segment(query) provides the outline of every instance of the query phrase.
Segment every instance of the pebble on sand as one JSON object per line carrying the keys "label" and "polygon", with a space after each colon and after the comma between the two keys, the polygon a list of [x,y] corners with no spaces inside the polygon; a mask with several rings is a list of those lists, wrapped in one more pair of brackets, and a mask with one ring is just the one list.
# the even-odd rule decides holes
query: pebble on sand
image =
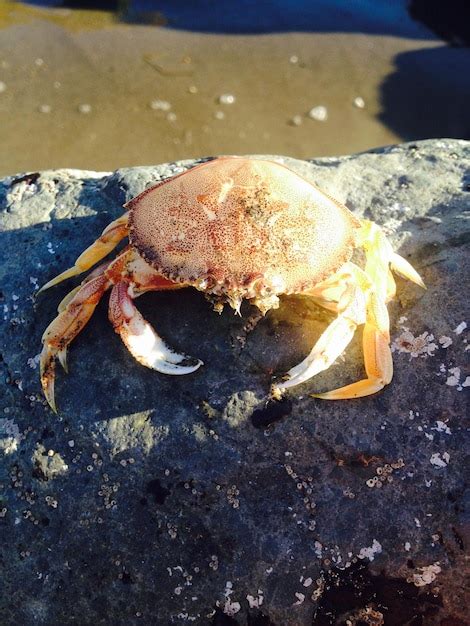
{"label": "pebble on sand", "polygon": [[78,111],[83,114],[89,114],[92,110],[91,104],[83,103],[78,106]]}
{"label": "pebble on sand", "polygon": [[302,116],[300,115],[295,115],[289,120],[289,124],[293,126],[300,126],[302,123]]}
{"label": "pebble on sand", "polygon": [[328,118],[328,111],[326,107],[322,105],[321,105],[313,107],[309,112],[308,115],[311,119],[322,122],[326,121]]}
{"label": "pebble on sand", "polygon": [[150,104],[150,108],[154,110],[158,110],[166,112],[170,111],[171,107],[171,103],[167,101],[159,99],[154,99]]}
{"label": "pebble on sand", "polygon": [[219,104],[224,104],[226,105],[235,103],[236,99],[234,95],[229,93],[227,93],[219,96],[218,101]]}

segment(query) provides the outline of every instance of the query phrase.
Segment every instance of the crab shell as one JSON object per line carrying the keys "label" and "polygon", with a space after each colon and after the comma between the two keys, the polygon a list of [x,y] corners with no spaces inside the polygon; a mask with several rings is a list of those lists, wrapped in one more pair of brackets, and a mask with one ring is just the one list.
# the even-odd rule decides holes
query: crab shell
{"label": "crab shell", "polygon": [[315,285],[338,270],[352,255],[355,244],[355,233],[361,224],[345,206],[322,192],[315,186],[280,163],[251,158],[226,157],[201,164],[145,191],[126,204],[129,211],[129,241],[138,253],[158,272],[171,281],[195,287],[238,310],[242,299],[250,299],[263,311],[278,305],[277,295],[301,292]]}

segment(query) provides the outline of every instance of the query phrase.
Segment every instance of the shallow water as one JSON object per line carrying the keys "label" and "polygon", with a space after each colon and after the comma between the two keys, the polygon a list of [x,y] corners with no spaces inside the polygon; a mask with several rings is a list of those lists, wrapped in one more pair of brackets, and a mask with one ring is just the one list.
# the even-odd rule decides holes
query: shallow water
{"label": "shallow water", "polygon": [[[148,12],[144,2],[127,3],[126,13],[106,11],[63,8],[7,1],[0,4],[0,174],[49,168],[70,167],[99,170],[214,154],[278,153],[302,158],[349,153],[404,140],[437,136],[470,137],[470,51],[466,48],[450,48],[409,18],[399,21],[395,3],[379,3],[396,9],[367,16],[367,0],[358,1],[355,16],[344,15],[344,1],[330,3],[324,22],[315,21],[316,32],[303,14],[285,14],[277,33],[272,23],[261,22],[263,34],[225,34],[209,24],[205,32],[183,30],[192,14],[170,12],[175,3],[159,3],[167,11]],[[282,32],[293,24],[304,18],[305,32]],[[165,22],[166,26],[138,23],[144,19]],[[326,32],[336,16],[336,32]]]}

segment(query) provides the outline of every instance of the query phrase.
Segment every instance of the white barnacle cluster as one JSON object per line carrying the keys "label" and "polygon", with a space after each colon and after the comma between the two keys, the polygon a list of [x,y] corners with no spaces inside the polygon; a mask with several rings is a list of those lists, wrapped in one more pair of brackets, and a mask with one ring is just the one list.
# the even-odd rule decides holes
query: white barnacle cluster
{"label": "white barnacle cluster", "polygon": [[374,560],[376,554],[380,554],[382,551],[382,545],[374,538],[371,546],[361,548],[361,549],[357,555],[359,559],[366,559],[366,558],[370,561]]}
{"label": "white barnacle cluster", "polygon": [[438,562],[435,563],[419,568],[408,578],[408,582],[412,582],[416,587],[422,587],[430,584],[435,581],[437,576],[442,570]]}
{"label": "white barnacle cluster", "polygon": [[238,509],[240,504],[239,498],[238,497],[240,493],[240,492],[236,485],[233,485],[228,488],[227,493],[227,499],[229,503],[233,508]]}
{"label": "white barnacle cluster", "polygon": [[446,371],[445,366],[440,370],[447,375],[446,381],[446,385],[451,387],[455,387],[458,391],[462,391],[464,387],[470,387],[470,376],[468,376],[463,379],[462,378],[461,368],[457,366],[450,368]]}
{"label": "white barnacle cluster", "polygon": [[[230,596],[234,593],[233,584],[231,581],[227,581],[224,592],[225,600],[223,604],[223,610],[225,614],[231,617],[235,615],[239,612],[241,608],[241,604],[237,601],[233,601]],[[220,605],[220,603],[217,604]]]}
{"label": "white barnacle cluster", "polygon": [[433,453],[430,459],[430,463],[436,467],[441,468],[446,468],[450,461],[450,454],[447,452],[441,453]]}
{"label": "white barnacle cluster", "polygon": [[[391,345],[392,352],[408,354],[410,359],[419,357],[424,358],[436,356],[436,350],[448,350],[452,345],[452,351],[457,350],[462,343],[464,344],[464,352],[470,351],[470,345],[465,337],[461,337],[467,328],[467,324],[464,320],[456,326],[451,332],[457,337],[453,338],[447,334],[439,335],[436,339],[434,334],[425,331],[419,335],[415,336],[405,324],[407,318],[403,317],[398,320],[398,323],[402,332],[394,340]],[[459,393],[465,388],[470,386],[470,376],[465,376],[463,372],[463,368],[455,363],[457,355],[453,354],[447,357],[451,364],[440,363],[439,371],[436,375],[440,377],[445,376],[445,384],[449,387],[455,388]]]}
{"label": "white barnacle cluster", "polygon": [[394,470],[397,470],[404,467],[405,464],[402,458],[400,458],[395,462],[388,464],[388,463],[383,466],[376,467],[376,475],[366,481],[367,486],[371,488],[376,487],[381,488],[386,482],[390,483],[394,480],[392,474]]}
{"label": "white barnacle cluster", "polygon": [[440,364],[438,376],[445,377],[445,384],[449,387],[455,388],[459,393],[465,388],[470,386],[470,376],[465,376],[463,370],[465,369],[456,363],[458,356],[457,350],[464,345],[463,351],[466,352],[470,349],[467,339],[463,334],[467,327],[467,323],[463,320],[451,331],[455,335],[454,339],[445,335],[439,337],[439,342],[442,348],[446,349],[453,345],[454,352],[448,360],[452,361],[450,364],[442,363]]}
{"label": "white barnacle cluster", "polygon": [[247,594],[246,598],[249,604],[249,607],[253,609],[254,608],[259,608],[262,606],[264,598],[263,591],[259,588],[256,596],[249,594]]}
{"label": "white barnacle cluster", "polygon": [[391,346],[392,352],[406,353],[410,355],[410,359],[420,357],[425,358],[430,356],[434,356],[434,352],[437,350],[438,346],[435,342],[435,336],[426,331],[415,337],[412,332],[405,328],[402,333],[394,340]]}

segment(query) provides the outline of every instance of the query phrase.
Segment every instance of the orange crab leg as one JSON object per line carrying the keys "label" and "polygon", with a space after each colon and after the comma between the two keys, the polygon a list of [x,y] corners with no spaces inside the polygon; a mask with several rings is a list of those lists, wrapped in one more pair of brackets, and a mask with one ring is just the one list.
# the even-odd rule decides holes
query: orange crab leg
{"label": "orange crab leg", "polygon": [[[70,291],[61,301],[58,306],[58,313],[62,313],[67,307],[74,297],[86,282],[88,282],[94,278],[103,274],[109,263],[104,263],[93,270],[86,278],[82,283]],[[56,354],[64,370],[68,373],[67,358],[67,345]]]}
{"label": "orange crab leg", "polygon": [[386,303],[395,294],[395,283],[389,266],[419,284],[424,285],[419,275],[406,260],[394,253],[389,242],[379,227],[364,220],[361,243],[366,251],[366,267],[364,271],[353,263],[346,263],[335,275],[306,292],[326,308],[337,312],[338,316],[328,327],[320,337],[309,355],[299,364],[287,372],[288,379],[274,386],[274,394],[304,382],[330,366],[350,342],[358,325],[365,322],[363,337],[364,360],[367,378],[346,386],[321,394],[311,394],[315,397],[332,400],[347,399],[366,396],[377,392],[390,382],[393,376],[393,365],[390,347],[389,319]]}
{"label": "orange crab leg", "polygon": [[364,361],[367,378],[337,389],[320,394],[310,394],[314,397],[331,400],[358,398],[374,394],[379,391],[393,379],[393,362],[389,345],[388,314],[385,304],[378,299],[375,293],[371,292],[368,306],[366,323],[363,332],[363,341]]}
{"label": "orange crab leg", "polygon": [[372,283],[372,287],[369,292],[366,317],[366,322],[363,333],[363,343],[364,361],[367,378],[335,390],[320,394],[312,394],[314,397],[331,400],[356,398],[371,395],[379,391],[393,379],[393,362],[390,347],[389,319],[386,303],[395,295],[395,283],[390,268],[422,287],[425,288],[423,281],[411,264],[393,250],[383,231],[375,224],[366,220],[362,220],[361,242],[366,252],[366,261],[365,274]]}
{"label": "orange crab leg", "polygon": [[69,278],[79,274],[85,271],[102,259],[117,246],[122,239],[128,235],[128,213],[126,213],[109,224],[104,230],[100,237],[83,252],[80,255],[76,260],[74,266],[68,269],[49,281],[39,289],[38,294],[43,291]]}
{"label": "orange crab leg", "polygon": [[53,410],[57,413],[54,396],[55,362],[56,356],[66,372],[67,370],[67,347],[83,328],[91,317],[99,301],[105,292],[116,280],[120,280],[120,273],[116,279],[108,268],[115,268],[114,273],[124,270],[126,260],[129,256],[128,248],[110,263],[105,263],[98,267],[77,287],[72,290],[63,298],[58,307],[58,316],[49,324],[42,336],[43,346],[40,359],[41,383],[46,399]]}
{"label": "orange crab leg", "polygon": [[43,335],[43,347],[40,359],[40,370],[41,382],[46,399],[53,410],[57,413],[54,397],[55,362],[57,356],[65,364],[65,351],[67,346],[81,330],[89,320],[102,296],[111,284],[106,276],[103,274],[85,283],[72,298],[65,307],[47,328]]}
{"label": "orange crab leg", "polygon": [[418,273],[407,260],[402,257],[396,253],[392,253],[390,260],[390,263],[393,270],[401,275],[406,278],[425,289],[427,289],[422,279]]}
{"label": "orange crab leg", "polygon": [[365,249],[367,261],[365,270],[373,282],[379,296],[383,295],[385,300],[385,295],[387,291],[387,277],[391,267],[394,271],[423,288],[425,288],[425,284],[419,274],[407,260],[393,251],[392,247],[385,234],[379,226],[368,220],[361,220],[362,226],[359,237],[359,243]]}
{"label": "orange crab leg", "polygon": [[[327,328],[322,334],[308,356],[300,363],[287,372],[288,379],[275,385],[274,390],[282,391],[306,381],[320,372],[329,368],[351,341],[358,324],[364,323],[366,319],[365,295],[360,285],[355,283],[353,276],[345,274],[343,288],[337,290],[342,292],[337,306],[338,316]],[[325,281],[325,291],[331,289],[330,281]],[[316,292],[320,294],[321,290]]]}

